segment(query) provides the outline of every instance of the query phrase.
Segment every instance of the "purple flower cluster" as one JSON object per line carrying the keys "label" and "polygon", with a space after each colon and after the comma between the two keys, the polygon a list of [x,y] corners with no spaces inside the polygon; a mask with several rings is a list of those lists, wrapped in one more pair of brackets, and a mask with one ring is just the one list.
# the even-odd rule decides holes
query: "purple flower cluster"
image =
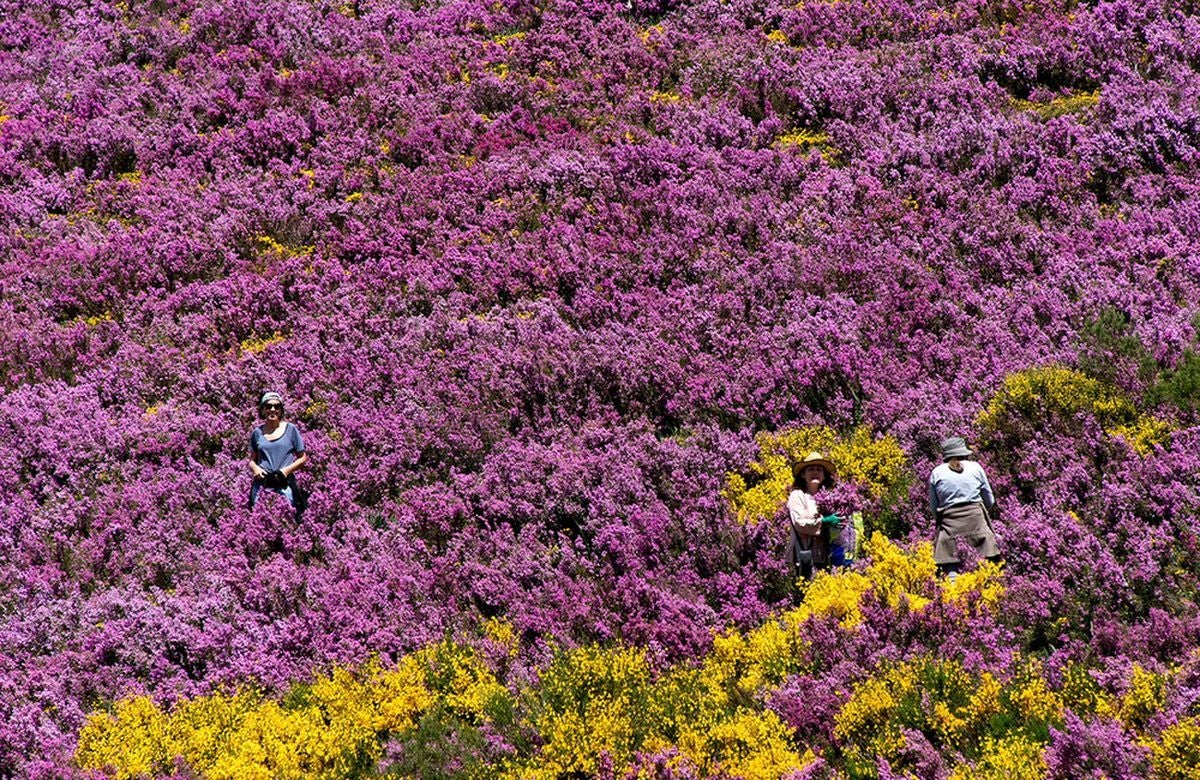
{"label": "purple flower cluster", "polygon": [[[1197,310],[1200,288],[1200,17],[1182,0],[899,0],[790,3],[777,0],[431,0],[165,0],[153,3],[5,0],[0,18],[0,776],[64,777],[83,716],[136,692],[167,701],[249,681],[277,691],[327,665],[397,655],[502,616],[521,634],[512,680],[531,675],[559,648],[612,641],[643,646],[663,665],[700,656],[721,628],[754,626],[794,598],[777,525],[740,525],[721,497],[726,478],[755,460],[754,434],[800,425],[867,426],[902,443],[915,476],[891,526],[930,538],[923,486],[944,435],[968,436],[996,487],[1008,590],[1000,615],[879,613],[821,672],[790,678],[768,704],[813,746],[833,744],[831,719],[852,685],[885,661],[931,652],[998,669],[1018,650],[1089,667],[1116,693],[1134,665],[1165,672],[1200,647],[1200,532]],[[311,452],[311,506],[298,525],[278,502],[247,510],[246,436],[259,392],[280,388]],[[1133,778],[1149,770],[1117,722],[1069,720],[1046,748],[1050,770]],[[1099,383],[1109,395],[1078,409],[1015,396],[1002,431],[979,421],[1008,376],[1052,366]],[[1200,713],[1192,673],[1171,686],[1155,730]],[[691,777],[665,757],[647,756],[645,776]],[[914,767],[941,766],[914,738]],[[851,511],[864,499],[849,485],[837,497]]]}

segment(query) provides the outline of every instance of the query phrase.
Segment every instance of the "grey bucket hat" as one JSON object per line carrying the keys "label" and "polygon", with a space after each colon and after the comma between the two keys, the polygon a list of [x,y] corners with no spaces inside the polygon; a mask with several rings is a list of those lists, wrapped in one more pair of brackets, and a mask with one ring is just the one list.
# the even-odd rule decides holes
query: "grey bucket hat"
{"label": "grey bucket hat", "polygon": [[263,393],[259,401],[259,407],[271,402],[276,402],[282,405],[283,401],[282,396],[277,392],[270,391]]}
{"label": "grey bucket hat", "polygon": [[961,437],[950,437],[942,441],[940,445],[942,452],[943,460],[947,460],[953,458],[961,458],[970,457],[973,453],[967,446],[965,440]]}

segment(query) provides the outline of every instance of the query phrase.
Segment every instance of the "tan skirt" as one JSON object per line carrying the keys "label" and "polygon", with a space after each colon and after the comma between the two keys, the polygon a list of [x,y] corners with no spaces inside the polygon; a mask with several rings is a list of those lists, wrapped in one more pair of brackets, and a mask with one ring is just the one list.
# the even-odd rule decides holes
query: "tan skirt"
{"label": "tan skirt", "polygon": [[936,534],[934,548],[935,561],[939,564],[959,563],[956,539],[965,539],[984,558],[1001,554],[983,503],[964,503],[946,507],[941,511]]}

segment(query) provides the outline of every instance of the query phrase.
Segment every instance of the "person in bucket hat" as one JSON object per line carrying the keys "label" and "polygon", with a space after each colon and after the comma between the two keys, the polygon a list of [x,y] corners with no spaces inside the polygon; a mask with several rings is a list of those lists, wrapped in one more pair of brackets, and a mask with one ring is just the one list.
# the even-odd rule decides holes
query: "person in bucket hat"
{"label": "person in bucket hat", "polygon": [[934,469],[930,477],[929,498],[936,525],[934,553],[936,563],[942,573],[955,577],[960,567],[956,541],[962,538],[974,547],[981,556],[996,562],[1001,562],[1000,550],[990,523],[990,514],[995,508],[994,495],[984,469],[976,461],[968,460],[973,454],[962,437],[950,437],[941,442],[943,462]]}
{"label": "person in bucket hat", "polygon": [[249,507],[253,508],[263,490],[283,496],[293,506],[298,520],[305,507],[305,497],[293,473],[306,464],[308,458],[303,440],[298,429],[285,419],[283,400],[279,392],[267,391],[259,398],[259,412],[264,422],[250,432],[250,466],[254,476],[249,493]]}
{"label": "person in bucket hat", "polygon": [[793,488],[787,500],[787,508],[790,521],[790,537],[788,549],[788,560],[797,568],[800,575],[806,579],[812,577],[814,570],[828,568],[833,562],[831,554],[836,546],[832,542],[842,519],[833,514],[823,515],[818,507],[817,494],[822,490],[834,487],[837,477],[836,468],[822,453],[814,451],[793,466]]}

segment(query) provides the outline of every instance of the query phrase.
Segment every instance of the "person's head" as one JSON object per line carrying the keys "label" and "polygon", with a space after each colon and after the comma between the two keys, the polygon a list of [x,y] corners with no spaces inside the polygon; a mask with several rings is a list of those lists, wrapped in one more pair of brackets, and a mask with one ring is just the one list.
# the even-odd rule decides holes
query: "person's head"
{"label": "person's head", "polygon": [[282,396],[277,392],[269,391],[262,394],[259,403],[259,412],[261,417],[266,420],[282,420],[284,417],[284,409]]}
{"label": "person's head", "polygon": [[832,488],[836,480],[836,470],[833,464],[819,452],[813,451],[793,467],[793,475],[795,488],[811,494],[823,488]]}
{"label": "person's head", "polygon": [[967,446],[965,440],[961,437],[950,437],[943,440],[940,445],[944,462],[948,463],[953,468],[959,468],[963,459],[970,457],[973,453]]}

